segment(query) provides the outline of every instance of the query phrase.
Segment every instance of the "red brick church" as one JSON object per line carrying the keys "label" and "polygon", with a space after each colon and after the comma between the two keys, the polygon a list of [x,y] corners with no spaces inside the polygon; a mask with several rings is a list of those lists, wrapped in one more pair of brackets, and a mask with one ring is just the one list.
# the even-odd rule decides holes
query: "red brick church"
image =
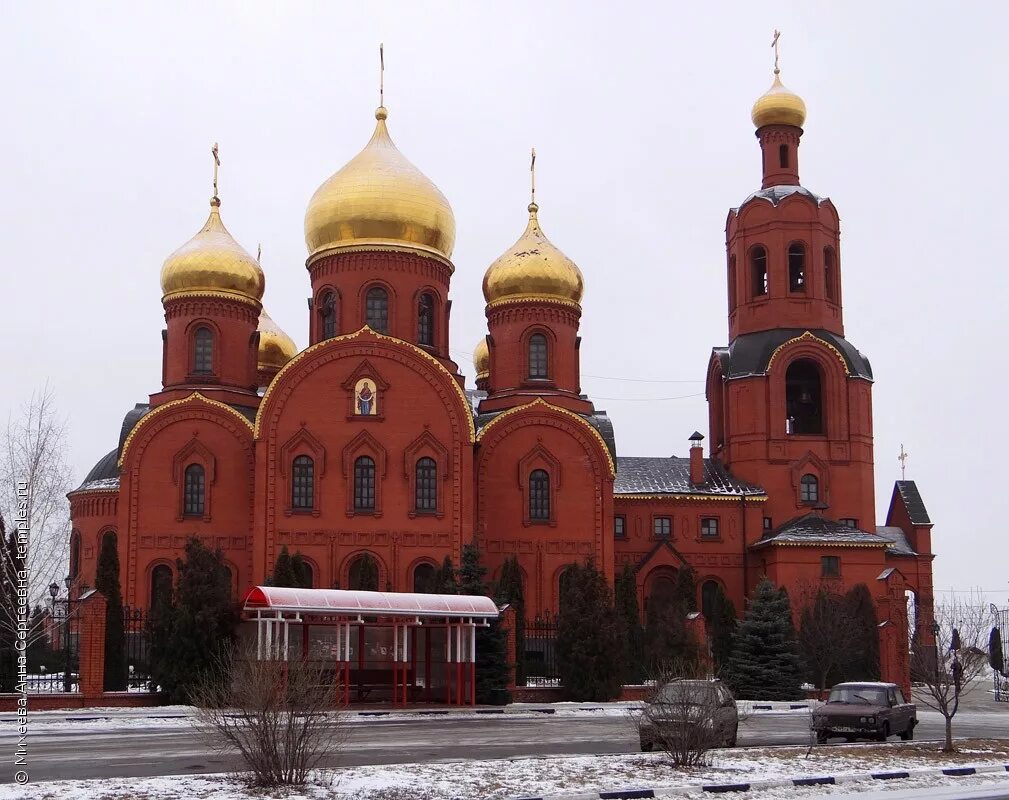
{"label": "red brick church", "polygon": [[71,574],[78,588],[93,583],[102,537],[116,536],[127,604],[143,608],[173,573],[186,538],[194,535],[224,551],[237,594],[267,578],[283,545],[304,555],[315,587],[358,588],[364,555],[378,564],[380,588],[401,592],[423,587],[446,555],[458,564],[463,544],[476,540],[492,577],[512,553],[523,567],[528,614],[557,610],[560,578],[569,563],[591,558],[610,576],[632,563],[643,602],[688,563],[698,573],[698,605],[705,610],[720,585],[739,610],[761,575],[790,588],[832,580],[841,588],[864,582],[878,600],[885,675],[906,675],[906,592],[914,592],[919,629],[932,604],[931,523],[913,481],[896,482],[883,526],[877,518],[873,475],[872,372],[869,360],[844,336],[839,216],[833,203],[800,185],[798,166],[806,105],[780,82],[776,72],[773,84],[751,110],[762,164],[760,187],[727,213],[725,273],[728,299],[728,345],[715,347],[707,366],[708,436],[691,435],[688,456],[623,457],[611,419],[581,391],[579,365],[584,274],[544,233],[535,201],[517,242],[487,268],[483,285],[488,334],[477,343],[472,379],[450,357],[450,291],[455,224],[449,201],[392,143],[383,106],[365,148],[319,187],[306,209],[309,346],[300,352],[263,310],[264,271],[225,228],[216,191],[204,227],[165,260],[160,273],[165,314],[161,387],[126,414],[118,440],[72,494]]}

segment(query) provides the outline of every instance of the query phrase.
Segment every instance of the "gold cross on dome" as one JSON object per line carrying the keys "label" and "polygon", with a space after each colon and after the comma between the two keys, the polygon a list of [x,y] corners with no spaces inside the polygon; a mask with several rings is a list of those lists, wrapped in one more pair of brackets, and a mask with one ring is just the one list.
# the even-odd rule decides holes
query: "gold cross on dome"
{"label": "gold cross on dome", "polygon": [[781,32],[775,29],[771,45],[774,51],[774,74],[779,74],[779,41]]}
{"label": "gold cross on dome", "polygon": [[535,205],[535,193],[536,189],[535,178],[535,173],[536,153],[535,148],[531,148],[531,161],[530,165],[531,179],[531,203]]}
{"label": "gold cross on dome", "polygon": [[218,174],[220,163],[218,143],[215,142],[212,147],[211,152],[214,160],[213,183],[213,195],[214,199],[218,199]]}
{"label": "gold cross on dome", "polygon": [[905,480],[906,463],[909,457],[909,453],[906,452],[902,443],[901,442],[900,449],[900,453],[898,459],[901,465],[901,480]]}
{"label": "gold cross on dome", "polygon": [[384,43],[380,43],[380,106],[384,106]]}

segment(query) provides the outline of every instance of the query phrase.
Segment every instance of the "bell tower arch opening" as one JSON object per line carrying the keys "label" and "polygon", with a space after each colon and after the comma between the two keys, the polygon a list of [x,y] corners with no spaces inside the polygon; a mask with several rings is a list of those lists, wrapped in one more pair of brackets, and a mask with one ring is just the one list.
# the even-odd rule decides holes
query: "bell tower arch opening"
{"label": "bell tower arch opening", "polygon": [[786,393],[787,433],[794,435],[821,435],[825,433],[825,424],[823,403],[822,378],[819,367],[816,363],[808,359],[799,359],[790,364],[785,375]]}

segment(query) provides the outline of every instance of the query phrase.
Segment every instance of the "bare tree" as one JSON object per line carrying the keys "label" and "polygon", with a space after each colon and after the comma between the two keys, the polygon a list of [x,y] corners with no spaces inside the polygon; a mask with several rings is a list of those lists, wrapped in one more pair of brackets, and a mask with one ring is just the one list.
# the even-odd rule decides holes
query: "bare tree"
{"label": "bare tree", "polygon": [[797,599],[800,608],[798,637],[801,652],[808,669],[816,680],[817,689],[826,689],[829,677],[844,667],[859,638],[858,622],[848,613],[843,596],[836,592],[828,585],[822,583],[818,585],[806,584],[800,586]]}
{"label": "bare tree", "polygon": [[[19,527],[27,528],[27,554],[22,563],[14,555],[15,549],[4,546],[0,558],[0,577],[6,586],[17,579],[16,572],[22,568],[28,572],[30,597],[29,608],[46,601],[48,585],[54,581],[61,585],[67,570],[70,528],[69,507],[66,496],[71,487],[71,471],[67,459],[68,452],[66,422],[59,417],[53,390],[47,385],[32,394],[31,399],[9,418],[0,451],[0,515],[5,520],[8,535],[16,535]],[[4,601],[0,606],[0,632],[9,634],[16,630],[18,622],[16,605]],[[42,636],[44,627],[40,624],[28,633],[28,644]]]}
{"label": "bare tree", "polygon": [[986,652],[988,612],[984,603],[978,598],[961,598],[951,594],[948,599],[934,607],[931,628],[934,638],[934,646],[922,642],[920,636],[915,638],[911,647],[911,673],[922,683],[916,694],[917,699],[942,715],[945,721],[945,735],[944,752],[954,752],[952,733],[952,722],[959,708],[961,698],[976,688],[987,664]]}
{"label": "bare tree", "polygon": [[254,646],[246,646],[219,660],[197,680],[190,697],[197,709],[195,717],[201,735],[216,749],[236,748],[253,774],[255,783],[260,786],[301,785],[325,755],[340,752],[347,731],[344,713],[334,707],[338,692],[329,669],[320,660],[259,660]]}

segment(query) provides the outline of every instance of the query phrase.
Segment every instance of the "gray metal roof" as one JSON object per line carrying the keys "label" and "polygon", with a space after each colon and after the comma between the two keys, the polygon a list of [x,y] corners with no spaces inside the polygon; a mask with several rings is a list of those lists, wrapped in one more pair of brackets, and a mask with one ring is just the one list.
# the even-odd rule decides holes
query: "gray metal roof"
{"label": "gray metal roof", "polygon": [[119,472],[117,464],[118,456],[118,449],[113,449],[99,460],[89,472],[80,485],[75,491],[86,491],[98,489],[113,489],[119,487]]}
{"label": "gray metal roof", "polygon": [[886,546],[890,541],[880,535],[849,527],[835,520],[826,518],[815,512],[809,513],[792,519],[764,535],[756,546],[772,543],[785,544],[833,544]]}
{"label": "gray metal roof", "polygon": [[[605,411],[597,410],[593,415],[578,415],[599,432],[612,458],[616,460],[616,449],[615,436],[612,422]],[[497,411],[483,414],[476,414],[474,418],[475,428],[478,433],[500,414],[505,412]]]}
{"label": "gray metal roof", "polygon": [[807,332],[838,350],[842,356],[850,375],[870,380],[874,378],[869,360],[844,338],[823,329],[780,328],[771,330],[740,335],[727,347],[713,348],[713,356],[719,360],[723,375],[727,380],[766,374],[771,357],[782,344]]}
{"label": "gray metal roof", "polygon": [[900,494],[913,525],[927,525],[932,524],[920,494],[914,481],[902,480],[896,482],[896,489]]}
{"label": "gray metal roof", "polygon": [[907,556],[913,556],[917,555],[910,545],[903,530],[895,526],[877,526],[876,531],[878,535],[886,539],[891,543],[888,547],[888,554]]}
{"label": "gray metal roof", "polygon": [[617,473],[614,489],[615,495],[628,494],[680,494],[742,496],[763,496],[766,492],[762,487],[737,479],[729,474],[720,463],[711,459],[704,459],[704,481],[697,484],[691,483],[689,457],[617,457]]}
{"label": "gray metal roof", "polygon": [[733,211],[737,213],[743,206],[756,199],[762,199],[776,206],[786,198],[796,194],[806,197],[819,205],[825,200],[804,187],[800,185],[776,185],[759,190],[751,194]]}

